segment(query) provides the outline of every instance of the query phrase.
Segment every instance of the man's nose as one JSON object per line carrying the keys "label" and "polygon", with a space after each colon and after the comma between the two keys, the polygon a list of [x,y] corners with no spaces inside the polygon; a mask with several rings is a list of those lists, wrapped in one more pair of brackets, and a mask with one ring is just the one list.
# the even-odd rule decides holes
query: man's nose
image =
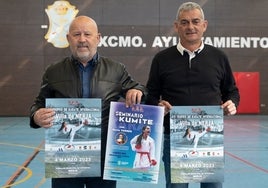
{"label": "man's nose", "polygon": [[86,38],[84,34],[81,34],[79,38],[79,41],[83,41],[81,42],[85,41]]}

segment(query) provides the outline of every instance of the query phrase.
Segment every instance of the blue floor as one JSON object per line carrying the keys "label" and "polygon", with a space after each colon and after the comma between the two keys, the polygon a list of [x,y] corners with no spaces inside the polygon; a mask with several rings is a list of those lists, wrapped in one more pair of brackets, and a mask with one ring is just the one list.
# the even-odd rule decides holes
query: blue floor
{"label": "blue floor", "polygon": [[[237,115],[233,116],[225,117],[225,170],[223,187],[228,188],[260,188],[268,186],[268,116],[254,115]],[[10,187],[19,188],[51,188],[50,179],[44,178],[44,129],[31,129],[28,124],[29,122],[28,117],[0,117],[0,188],[6,188]],[[121,182],[116,183],[118,188],[144,188],[150,186],[150,188],[165,188],[165,181],[163,169],[163,164],[161,164],[161,170],[158,184],[137,183]],[[199,184],[190,184],[188,188],[199,188]]]}

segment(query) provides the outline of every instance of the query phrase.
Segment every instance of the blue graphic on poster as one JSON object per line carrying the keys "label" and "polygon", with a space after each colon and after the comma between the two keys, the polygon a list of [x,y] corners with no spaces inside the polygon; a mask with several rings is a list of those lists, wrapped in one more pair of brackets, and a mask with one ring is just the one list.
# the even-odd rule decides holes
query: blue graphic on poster
{"label": "blue graphic on poster", "polygon": [[71,98],[55,98],[51,99],[46,99],[46,107],[55,109],[55,114],[53,122],[53,126],[45,130],[45,174],[46,178],[82,177],[94,177],[101,176],[100,163],[101,133],[101,99],[93,98],[89,99]]}
{"label": "blue graphic on poster", "polygon": [[104,173],[104,179],[123,181],[138,182],[157,183],[158,181],[161,150],[163,130],[164,107],[145,105],[140,104],[127,108],[123,102],[111,102],[107,143],[106,155]]}
{"label": "blue graphic on poster", "polygon": [[193,182],[197,183],[202,182],[224,182],[224,132],[223,111],[220,106],[173,106],[173,107],[170,113],[170,135],[171,157],[171,183],[189,183]]}

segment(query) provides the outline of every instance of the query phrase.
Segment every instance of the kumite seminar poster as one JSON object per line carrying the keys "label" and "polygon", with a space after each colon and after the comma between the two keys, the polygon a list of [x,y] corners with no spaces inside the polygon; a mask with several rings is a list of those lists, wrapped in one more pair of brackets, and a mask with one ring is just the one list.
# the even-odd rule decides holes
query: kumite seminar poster
{"label": "kumite seminar poster", "polygon": [[95,177],[101,175],[100,168],[101,122],[101,99],[94,98],[90,99],[63,98],[59,99],[54,98],[52,99],[46,99],[46,107],[54,109],[56,113],[54,118],[53,125],[51,128],[45,130],[45,174],[46,178],[82,177]]}
{"label": "kumite seminar poster", "polygon": [[122,181],[138,182],[157,183],[158,181],[161,150],[163,130],[164,107],[145,105],[137,105],[127,108],[123,102],[111,102],[107,143],[106,156],[104,172],[104,179]]}
{"label": "kumite seminar poster", "polygon": [[171,183],[212,182],[224,182],[224,132],[223,111],[220,106],[173,106],[173,107],[170,113],[170,135],[171,157]]}

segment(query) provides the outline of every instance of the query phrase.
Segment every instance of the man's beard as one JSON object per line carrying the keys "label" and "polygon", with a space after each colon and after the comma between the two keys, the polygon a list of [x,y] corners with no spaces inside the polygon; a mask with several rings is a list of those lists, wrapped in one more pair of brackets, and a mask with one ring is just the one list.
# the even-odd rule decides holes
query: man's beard
{"label": "man's beard", "polygon": [[89,55],[91,54],[87,52],[88,53],[77,53],[77,57],[76,58],[82,62],[87,62],[93,58]]}

